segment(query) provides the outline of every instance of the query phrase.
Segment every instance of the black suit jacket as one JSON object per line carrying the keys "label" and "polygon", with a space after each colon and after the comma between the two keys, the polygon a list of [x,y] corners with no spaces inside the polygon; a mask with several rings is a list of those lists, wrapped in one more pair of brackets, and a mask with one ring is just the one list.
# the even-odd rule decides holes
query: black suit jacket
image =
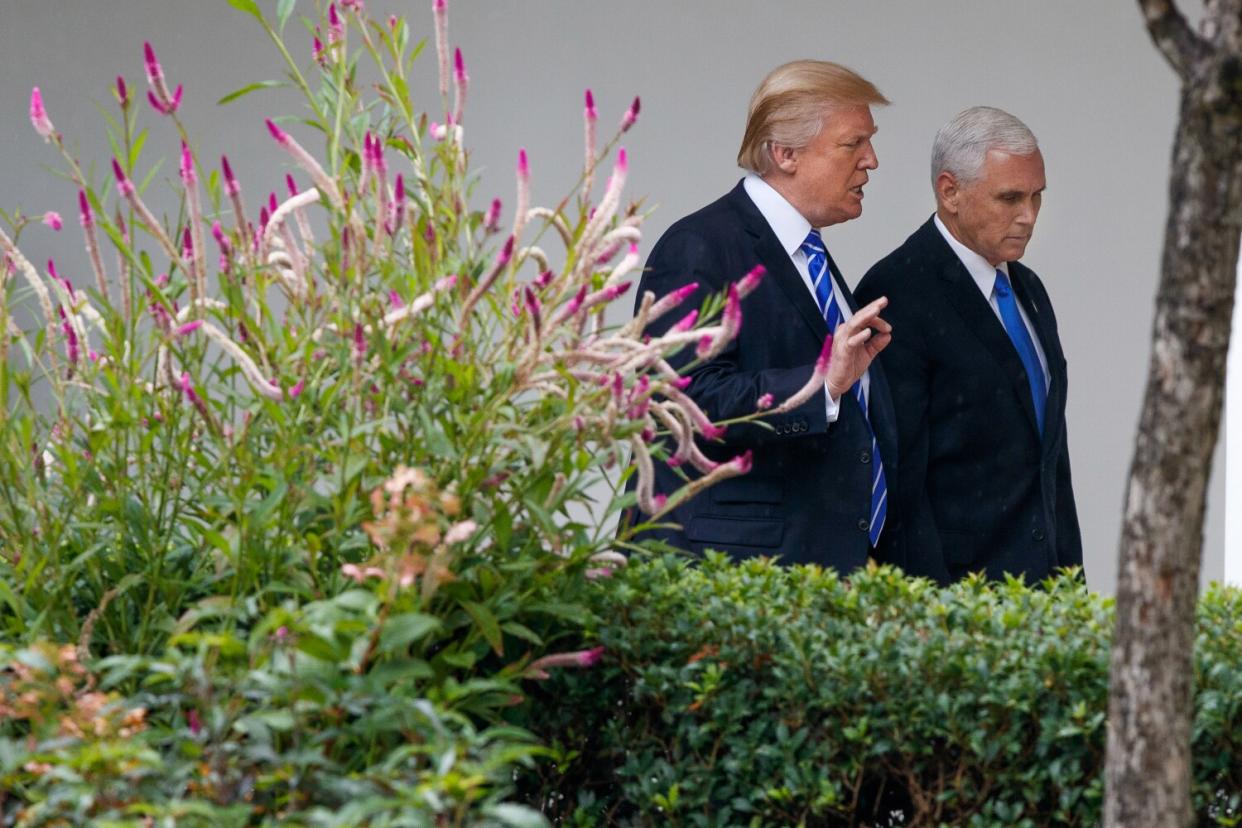
{"label": "black suit jacket", "polygon": [[982,569],[991,579],[1017,573],[1032,581],[1047,577],[1055,568],[1082,564],[1081,539],[1071,483],[1065,416],[1067,373],[1053,310],[1043,285],[1033,272],[1016,261],[1008,265],[1014,291],[1035,328],[1047,360],[1050,380],[1042,438],[1038,431],[1031,394],[1023,365],[1003,326],[963,264],[930,219],[902,245],[874,266],[858,286],[859,302],[887,295],[889,303],[884,315],[893,327],[893,340],[881,356],[896,408],[902,466],[891,489],[900,517],[881,540],[878,558],[945,583]]}
{"label": "black suit jacket", "polygon": [[[842,395],[837,421],[827,423],[824,394],[817,394],[796,410],[766,418],[771,428],[750,424],[729,426],[722,444],[700,442],[706,455],[722,462],[749,448],[754,453],[751,473],[722,482],[674,508],[670,518],[677,526],[649,533],[678,547],[699,552],[709,548],[730,552],[737,560],[759,555],[779,555],[784,563],[817,563],[844,572],[865,564],[869,554],[868,525],[872,469],[871,434],[860,406],[851,394]],[[692,381],[686,392],[716,421],[754,413],[759,397],[770,392],[777,405],[807,383],[828,331],[815,300],[766,221],[739,184],[724,197],[674,224],[661,238],[650,255],[638,295],[651,290],[658,298],[693,281],[700,287],[683,307],[691,309],[762,263],[769,272],[759,287],[743,301],[740,335],[717,358],[688,372]],[[887,476],[897,471],[896,433],[887,384],[877,363],[872,365],[869,406]],[[656,461],[656,493],[670,494],[684,482],[677,472]],[[838,294],[854,309],[852,296],[829,259]],[[652,324],[649,333],[662,333],[683,314],[676,312]],[[671,360],[678,371],[694,358],[692,346]]]}

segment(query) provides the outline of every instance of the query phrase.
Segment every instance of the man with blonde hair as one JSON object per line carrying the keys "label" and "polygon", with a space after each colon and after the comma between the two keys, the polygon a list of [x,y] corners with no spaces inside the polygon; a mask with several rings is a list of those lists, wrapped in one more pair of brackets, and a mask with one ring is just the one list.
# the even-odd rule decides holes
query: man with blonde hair
{"label": "man with blonde hair", "polygon": [[990,107],[973,107],[958,114],[939,131],[933,142],[931,176],[938,209],[919,230],[869,271],[858,287],[859,298],[886,296],[896,333],[882,360],[895,401],[902,469],[890,482],[903,521],[882,540],[879,558],[945,584],[979,571],[994,579],[1010,574],[1041,581],[1057,568],[1082,565],[1081,539],[1071,483],[1065,419],[1067,373],[1053,309],[1041,280],[1018,261],[1032,236],[1046,184],[1043,158],[1033,132],[1012,114]]}
{"label": "man with blonde hair", "polygon": [[[730,425],[721,440],[701,446],[710,459],[724,461],[749,448],[754,456],[750,473],[723,482],[678,505],[671,514],[672,525],[654,529],[648,534],[685,550],[724,550],[739,559],[760,555],[779,556],[784,563],[816,563],[846,572],[864,564],[884,532],[889,513],[886,479],[896,473],[894,417],[886,384],[875,358],[890,340],[890,326],[879,316],[884,299],[858,309],[818,230],[862,215],[863,187],[878,163],[871,141],[876,129],[869,107],[888,103],[872,84],[845,67],[824,61],[800,60],[778,67],[765,78],[752,97],[738,162],[748,173],[726,196],[673,224],[652,250],[638,295],[650,290],[658,297],[694,282],[693,307],[762,264],[767,276],[742,304],[743,320],[739,336],[718,356],[697,365],[692,348],[677,356],[674,365],[692,379],[687,391],[716,422],[752,414],[770,401],[778,405],[808,383],[827,338],[833,343],[823,390],[795,409],[771,415],[763,423]],[[656,493],[672,493],[690,471],[656,464]],[[652,326],[656,334],[676,321],[668,318]]]}

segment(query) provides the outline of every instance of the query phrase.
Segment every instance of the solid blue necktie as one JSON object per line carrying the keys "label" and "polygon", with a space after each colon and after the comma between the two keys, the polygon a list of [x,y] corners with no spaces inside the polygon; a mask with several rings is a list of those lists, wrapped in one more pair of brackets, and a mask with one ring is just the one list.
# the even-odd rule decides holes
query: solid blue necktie
{"label": "solid blue necktie", "polygon": [[[816,299],[831,335],[844,318],[832,286],[832,278],[827,261],[826,249],[818,230],[812,228],[800,248],[808,258],[808,268]],[[887,510],[887,490],[885,474],[874,432],[869,420],[867,399],[860,380],[850,388],[861,408],[872,439],[871,455],[873,462],[871,502],[871,516],[868,527],[869,540],[872,546],[876,546],[885,522]]]}
{"label": "solid blue necktie", "polygon": [[1024,366],[1030,387],[1037,423],[1041,436],[1043,431],[1047,393],[1045,377],[1033,341],[1027,328],[1023,321],[1007,275],[998,268],[994,288],[1004,326]]}

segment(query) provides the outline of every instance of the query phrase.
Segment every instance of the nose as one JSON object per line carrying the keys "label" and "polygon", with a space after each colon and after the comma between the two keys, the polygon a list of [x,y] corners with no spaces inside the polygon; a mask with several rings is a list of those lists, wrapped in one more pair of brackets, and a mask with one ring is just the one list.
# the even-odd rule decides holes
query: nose
{"label": "nose", "polygon": [[859,169],[864,170],[873,170],[878,168],[878,159],[873,145],[868,141],[866,147],[866,151],[861,158],[859,164]]}

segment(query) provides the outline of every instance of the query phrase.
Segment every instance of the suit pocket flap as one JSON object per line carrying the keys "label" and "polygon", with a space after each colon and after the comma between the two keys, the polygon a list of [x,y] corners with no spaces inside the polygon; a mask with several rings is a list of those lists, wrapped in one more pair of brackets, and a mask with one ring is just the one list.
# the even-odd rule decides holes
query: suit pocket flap
{"label": "suit pocket flap", "polygon": [[692,519],[686,529],[687,537],[692,541],[707,545],[719,544],[721,548],[733,548],[741,546],[761,547],[778,550],[783,539],[784,523],[783,519],[757,518],[736,518],[721,516],[699,516]]}
{"label": "suit pocket flap", "polygon": [[713,502],[720,503],[781,503],[783,499],[783,488],[781,479],[768,477],[751,477],[747,475],[722,481],[711,487],[708,491]]}

